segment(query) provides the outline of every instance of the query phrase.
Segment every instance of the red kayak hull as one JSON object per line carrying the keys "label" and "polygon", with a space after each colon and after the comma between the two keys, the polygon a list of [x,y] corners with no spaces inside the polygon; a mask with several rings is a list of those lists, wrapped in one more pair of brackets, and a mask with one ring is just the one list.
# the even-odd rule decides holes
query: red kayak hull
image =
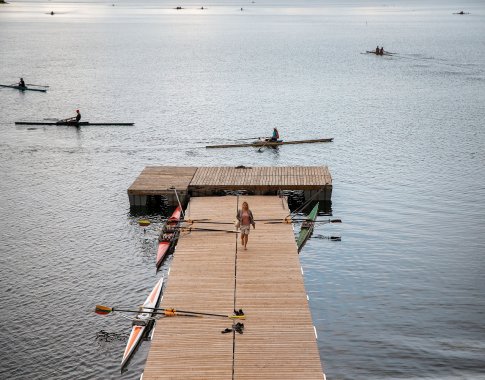
{"label": "red kayak hull", "polygon": [[[176,232],[166,233],[163,230],[162,232],[158,246],[156,261],[156,267],[158,271],[163,261],[170,249],[173,244],[176,237]],[[180,206],[178,206],[167,220],[166,227],[175,227],[179,223],[181,216],[182,210]]]}

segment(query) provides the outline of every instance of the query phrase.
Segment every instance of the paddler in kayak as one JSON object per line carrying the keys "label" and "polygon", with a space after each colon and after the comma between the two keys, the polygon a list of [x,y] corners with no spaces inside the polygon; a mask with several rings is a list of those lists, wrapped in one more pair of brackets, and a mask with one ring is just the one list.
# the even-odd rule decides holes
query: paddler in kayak
{"label": "paddler in kayak", "polygon": [[18,86],[22,88],[26,88],[26,85],[23,79],[24,78],[20,78],[20,80],[18,84]]}

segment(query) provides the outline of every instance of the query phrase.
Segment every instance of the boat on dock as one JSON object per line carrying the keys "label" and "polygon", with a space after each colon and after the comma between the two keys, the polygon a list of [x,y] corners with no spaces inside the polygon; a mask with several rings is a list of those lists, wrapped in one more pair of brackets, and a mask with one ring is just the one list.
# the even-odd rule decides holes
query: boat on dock
{"label": "boat on dock", "polygon": [[317,143],[321,143],[332,142],[334,138],[323,138],[321,139],[299,140],[289,141],[279,140],[275,141],[265,140],[257,140],[250,143],[237,144],[215,145],[211,145],[205,147],[207,148],[225,148],[248,147],[274,147],[282,145],[293,144],[302,144]]}
{"label": "boat on dock", "polygon": [[48,90],[46,89],[34,88],[30,87],[26,87],[15,85],[6,85],[0,84],[0,87],[5,88],[9,88],[16,89],[22,91],[30,91],[45,92]]}
{"label": "boat on dock", "polygon": [[18,121],[14,123],[17,125],[46,125],[69,126],[73,126],[77,127],[86,126],[132,126],[135,124],[133,123],[107,122],[103,123],[82,122],[70,121],[38,121],[40,122],[32,121]]}
{"label": "boat on dock", "polygon": [[177,227],[180,221],[182,209],[178,205],[172,214],[163,228],[159,237],[158,250],[157,249],[156,266],[157,270],[159,269],[167,253],[169,252],[170,248],[173,248],[175,244],[178,237],[179,231]]}
{"label": "boat on dock", "polygon": [[163,276],[157,283],[141,307],[140,306],[140,311],[136,316],[133,322],[133,326],[124,352],[121,364],[121,371],[126,366],[144,337],[149,333],[153,326],[154,322],[152,318],[154,312],[159,302],[163,283]]}
{"label": "boat on dock", "polygon": [[300,252],[306,242],[312,234],[314,228],[314,224],[318,214],[319,206],[318,202],[307,217],[305,221],[303,221],[299,235],[297,241],[297,245],[298,253]]}

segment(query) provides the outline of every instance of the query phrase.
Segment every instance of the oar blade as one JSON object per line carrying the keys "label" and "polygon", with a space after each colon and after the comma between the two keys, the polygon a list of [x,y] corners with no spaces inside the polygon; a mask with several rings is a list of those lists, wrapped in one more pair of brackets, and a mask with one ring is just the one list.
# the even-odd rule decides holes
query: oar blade
{"label": "oar blade", "polygon": [[114,311],[113,308],[106,306],[100,305],[96,305],[95,308],[95,313],[99,315],[107,315],[113,312]]}
{"label": "oar blade", "polygon": [[246,319],[245,315],[232,315],[228,317],[231,319],[235,319],[244,320]]}

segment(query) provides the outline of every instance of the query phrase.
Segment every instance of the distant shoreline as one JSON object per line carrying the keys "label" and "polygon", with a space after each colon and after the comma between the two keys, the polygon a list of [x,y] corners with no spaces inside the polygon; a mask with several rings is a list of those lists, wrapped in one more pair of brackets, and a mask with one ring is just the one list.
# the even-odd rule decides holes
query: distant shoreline
{"label": "distant shoreline", "polygon": [[8,4],[6,1],[2,0],[0,0],[0,4]]}

